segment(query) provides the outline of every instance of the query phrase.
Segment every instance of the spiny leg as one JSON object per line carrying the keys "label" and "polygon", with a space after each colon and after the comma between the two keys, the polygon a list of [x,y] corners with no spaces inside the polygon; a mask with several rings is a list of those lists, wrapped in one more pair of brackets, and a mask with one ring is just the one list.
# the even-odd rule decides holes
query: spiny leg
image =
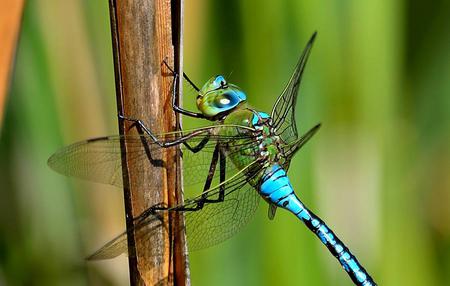
{"label": "spiny leg", "polygon": [[[205,118],[205,117],[202,113],[198,113],[186,110],[177,105],[176,100],[176,89],[179,75],[171,68],[165,60],[163,62],[166,66],[172,73],[174,77],[172,85],[172,107],[175,112],[188,116],[196,118]],[[184,78],[186,79],[197,92],[199,91],[198,87],[188,78],[186,74],[183,73]]]}
{"label": "spiny leg", "polygon": [[134,223],[135,225],[139,223],[144,221],[145,219],[151,215],[156,215],[156,211],[162,211],[170,209],[163,203],[159,203],[150,207],[144,211],[139,215],[133,219],[135,223]]}
{"label": "spiny leg", "polygon": [[[159,141],[156,137],[144,123],[141,119],[130,118],[125,116],[121,114],[117,115],[120,119],[130,121],[137,125],[142,130],[152,138],[159,146],[164,147],[168,147],[182,143],[186,146],[186,148],[195,153],[199,152],[207,143],[209,140],[209,135],[202,140],[198,145],[193,147],[188,144],[185,140],[177,141],[177,143],[171,144],[168,141],[166,145],[165,143]],[[178,76],[178,74],[169,66],[165,60],[163,61],[167,68],[174,74],[174,79],[172,85],[172,106],[174,111],[188,116],[199,118],[205,118],[203,114],[199,113],[196,113],[185,110],[180,107],[176,105],[176,87]],[[198,89],[192,81],[184,74],[185,79],[198,91]]]}
{"label": "spiny leg", "polygon": [[194,153],[196,153],[202,150],[209,141],[210,137],[210,133],[207,133],[206,137],[201,140],[196,146],[190,146],[188,142],[183,142],[184,146],[186,146],[187,149]]}
{"label": "spiny leg", "polygon": [[[161,147],[165,148],[177,145],[181,143],[185,145],[187,149],[194,153],[196,153],[203,149],[209,141],[210,137],[210,132],[213,127],[206,129],[195,131],[182,137],[172,141],[168,142],[160,142],[157,138],[143,122],[143,121],[138,119],[128,118],[124,116],[119,114],[119,119],[130,121],[137,125],[141,130],[151,137],[153,141]],[[183,207],[175,208],[170,208],[161,203],[162,204],[157,204],[149,208],[143,212],[138,216],[134,218],[134,220],[140,222],[144,220],[151,215],[156,215],[156,211],[164,211],[168,210],[177,211],[185,211],[201,209],[204,203],[201,203],[201,207],[189,208]],[[201,140],[196,146],[190,146],[186,141],[191,138],[202,133],[206,133],[206,137]],[[217,157],[214,161],[214,158],[212,159],[210,170],[212,167],[211,179],[209,175],[207,180],[208,188],[205,188],[203,192],[209,188],[215,171],[215,167],[217,164]],[[221,176],[221,182],[224,180]],[[218,151],[218,144],[216,148]]]}
{"label": "spiny leg", "polygon": [[[167,68],[171,71],[174,76],[173,82],[172,85],[172,107],[175,112],[190,116],[197,118],[204,118],[203,114],[198,113],[194,113],[183,109],[177,105],[176,104],[176,86],[178,82],[178,74],[170,67],[166,61],[165,59],[164,61],[163,61]],[[203,139],[198,145],[193,147],[188,144],[187,142],[183,142],[183,143],[186,147],[188,149],[194,153],[196,153],[200,151],[206,144],[209,140],[209,135]],[[196,90],[196,91],[200,91],[199,90],[192,81],[188,78],[186,74],[183,73],[184,77]],[[180,124],[179,129],[182,130],[181,126]]]}
{"label": "spiny leg", "polygon": [[206,134],[208,139],[208,140],[204,139],[195,147],[187,146],[189,150],[190,149],[198,151],[206,145],[209,139],[210,133],[212,129],[217,127],[213,126],[199,130],[194,131],[188,134],[184,135],[179,138],[167,142],[163,142],[158,139],[156,135],[152,133],[148,127],[146,126],[142,120],[126,117],[120,114],[119,113],[118,117],[123,120],[129,121],[136,125],[144,132],[158,145],[163,148],[166,148],[178,145],[185,142],[189,139],[202,134]]}
{"label": "spiny leg", "polygon": [[214,149],[213,156],[211,161],[209,170],[202,194],[201,198],[196,201],[194,207],[181,206],[174,208],[170,208],[161,203],[153,206],[149,208],[142,213],[134,219],[138,223],[143,221],[151,215],[155,215],[159,211],[174,211],[178,212],[183,211],[196,211],[200,210],[204,207],[205,203],[214,203],[223,202],[225,194],[225,188],[222,184],[220,187],[218,199],[207,199],[207,191],[210,189],[212,182],[216,169],[216,167],[220,156],[220,183],[223,183],[225,180],[226,160],[224,154],[220,151],[219,142]]}
{"label": "spiny leg", "polygon": [[[173,141],[169,142],[160,142],[157,138],[150,130],[142,121],[138,119],[128,118],[122,115],[118,115],[120,119],[130,121],[137,125],[140,129],[150,136],[155,143],[164,148],[173,146],[182,143],[189,150],[194,153],[201,151],[206,145],[209,141],[210,137],[210,132],[206,132],[206,135],[196,146],[192,146],[186,141],[192,137],[192,133],[184,136]],[[196,135],[205,131],[203,130],[196,133]]]}
{"label": "spiny leg", "polygon": [[[224,182],[226,178],[226,172],[225,174],[226,168],[226,160],[225,155],[221,150],[220,152],[220,183]],[[223,201],[224,200],[225,192],[225,186],[222,184],[220,187],[219,197],[219,201]]]}
{"label": "spiny leg", "polygon": [[[200,91],[200,90],[183,71],[183,77],[197,92]],[[174,75],[177,74],[169,65],[166,60],[163,60],[163,62],[165,65]]]}
{"label": "spiny leg", "polygon": [[225,194],[225,188],[222,184],[219,189],[219,197],[216,199],[211,199],[207,197],[208,193],[206,192],[210,189],[214,175],[216,171],[217,164],[220,157],[220,185],[225,181],[226,162],[225,157],[220,150],[220,146],[218,142],[215,147],[210,165],[209,171],[206,179],[201,198],[196,202],[196,206],[187,208],[183,206],[181,210],[186,211],[196,211],[202,209],[205,203],[216,203],[223,202]]}
{"label": "spiny leg", "polygon": [[[166,65],[174,74],[174,78],[172,88],[172,107],[174,111],[179,113],[197,118],[204,118],[203,114],[198,113],[194,113],[183,109],[176,105],[176,85],[178,77],[178,75],[169,67],[165,61],[164,61]],[[193,147],[188,144],[187,142],[183,142],[187,149],[195,153],[199,152],[207,143],[209,140],[209,133],[208,136],[203,139],[198,145]],[[180,123],[179,129],[182,130],[181,125]],[[190,83],[190,80],[185,76],[189,81]]]}
{"label": "spiny leg", "polygon": [[[218,142],[215,148],[212,161],[211,160],[210,170],[202,195],[203,202],[212,203],[224,202],[225,192],[225,187],[223,183],[226,179],[226,159],[224,153],[220,150],[220,146]],[[211,199],[207,198],[207,192],[210,188],[211,183],[214,175],[218,159],[219,161],[219,175],[220,173],[219,182],[219,195],[217,199]]]}

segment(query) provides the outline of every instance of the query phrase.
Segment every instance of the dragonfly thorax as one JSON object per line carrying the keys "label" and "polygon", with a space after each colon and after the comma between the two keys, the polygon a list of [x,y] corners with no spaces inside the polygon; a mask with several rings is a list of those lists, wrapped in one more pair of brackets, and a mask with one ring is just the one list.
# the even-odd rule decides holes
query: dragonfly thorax
{"label": "dragonfly thorax", "polygon": [[221,119],[240,105],[246,101],[246,95],[238,86],[227,83],[224,77],[219,75],[210,79],[201,89],[197,98],[197,107],[206,118],[213,121]]}
{"label": "dragonfly thorax", "polygon": [[253,115],[252,122],[253,128],[261,132],[257,138],[260,158],[265,159],[266,162],[271,163],[280,163],[281,157],[283,150],[281,147],[283,143],[280,137],[276,134],[274,129],[272,126],[272,120],[269,115],[263,112],[259,112],[253,111]]}
{"label": "dragonfly thorax", "polygon": [[[242,108],[231,113],[224,119],[223,124],[226,125],[241,125],[251,128],[249,132],[249,136],[253,137],[255,141],[251,147],[241,147],[245,146],[239,139],[229,142],[226,147],[228,152],[235,155],[229,156],[239,169],[243,168],[253,161],[258,159],[269,164],[276,163],[283,164],[282,160],[283,156],[283,141],[275,132],[274,128],[272,126],[272,120],[268,114],[256,111],[250,108]],[[226,128],[222,130],[222,136],[237,136],[240,134],[235,134],[232,128]]]}

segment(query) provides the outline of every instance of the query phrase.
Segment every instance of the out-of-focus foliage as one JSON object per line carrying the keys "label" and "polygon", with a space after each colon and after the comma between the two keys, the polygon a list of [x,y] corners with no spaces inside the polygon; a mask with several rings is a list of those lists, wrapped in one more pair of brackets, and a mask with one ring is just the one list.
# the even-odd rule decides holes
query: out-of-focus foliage
{"label": "out-of-focus foliage", "polygon": [[[299,127],[303,132],[320,120],[323,128],[295,159],[289,172],[295,189],[305,203],[324,219],[349,246],[380,285],[444,285],[450,278],[450,8],[449,1],[267,1],[185,1],[185,70],[199,86],[211,76],[220,73],[245,90],[252,105],[268,112],[285,84],[308,38],[317,29],[319,33],[304,77],[297,109]],[[46,165],[46,158],[60,146],[83,139],[117,132],[109,20],[107,1],[56,0],[27,1],[12,86],[0,139],[0,285],[122,285],[128,283],[126,258],[96,263],[85,263],[83,258],[123,228],[123,211],[120,190],[66,179],[52,172]],[[279,211],[274,221],[268,221],[263,203],[254,221],[236,237],[214,248],[191,254],[192,285],[351,285],[344,272],[316,238],[292,215]],[[195,99],[187,93],[184,99],[185,106],[194,110]],[[192,120],[184,120],[185,127],[196,125]]]}

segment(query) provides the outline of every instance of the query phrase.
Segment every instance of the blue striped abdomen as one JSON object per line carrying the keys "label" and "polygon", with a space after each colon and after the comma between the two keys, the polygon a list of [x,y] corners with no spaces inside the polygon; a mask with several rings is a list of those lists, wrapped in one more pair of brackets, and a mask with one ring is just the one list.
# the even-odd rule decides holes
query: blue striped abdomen
{"label": "blue striped abdomen", "polygon": [[366,271],[359,263],[356,258],[336,235],[328,227],[322,220],[304,206],[303,204],[295,194],[285,170],[276,164],[268,168],[263,176],[259,190],[260,194],[271,203],[288,210],[297,216],[301,220],[302,220],[309,229],[316,234],[329,250],[339,261],[356,285],[377,285]]}

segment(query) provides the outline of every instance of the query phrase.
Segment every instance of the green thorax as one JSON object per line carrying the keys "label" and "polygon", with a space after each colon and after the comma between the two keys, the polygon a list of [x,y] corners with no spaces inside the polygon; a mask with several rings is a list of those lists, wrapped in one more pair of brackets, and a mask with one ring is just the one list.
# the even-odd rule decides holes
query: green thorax
{"label": "green thorax", "polygon": [[[281,142],[280,138],[276,135],[274,133],[270,126],[270,117],[265,113],[256,111],[247,107],[242,107],[230,113],[221,123],[226,126],[229,125],[239,125],[249,127],[253,130],[245,131],[253,141],[250,145],[248,137],[244,137],[243,139],[231,140],[224,149],[229,153],[231,159],[238,169],[243,169],[251,163],[258,159],[262,159],[266,163],[274,163],[279,161],[281,152],[280,146]],[[226,127],[220,130],[220,135],[224,137],[238,137],[244,132],[240,129]]]}

